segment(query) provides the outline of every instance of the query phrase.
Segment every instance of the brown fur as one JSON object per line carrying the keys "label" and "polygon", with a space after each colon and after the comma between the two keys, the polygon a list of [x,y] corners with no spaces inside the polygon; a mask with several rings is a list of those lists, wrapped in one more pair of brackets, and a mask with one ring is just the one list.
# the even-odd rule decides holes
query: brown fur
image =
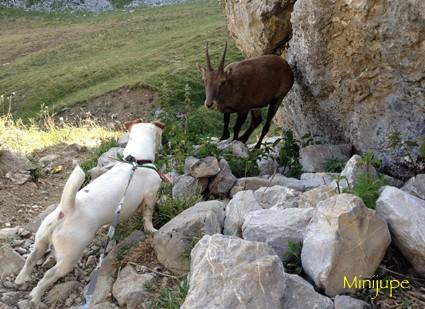
{"label": "brown fur", "polygon": [[[217,70],[213,70],[209,57],[207,44],[206,49],[206,55],[207,67],[199,67],[203,77],[206,94],[205,107],[210,108],[216,106],[218,110],[224,114],[224,131],[221,139],[227,139],[230,135],[228,130],[229,116],[230,113],[237,113],[238,117],[234,129],[234,140],[239,140],[246,142],[251,134],[261,122],[261,113],[260,108],[269,106],[267,119],[260,138],[255,147],[259,148],[262,140],[267,133],[269,129],[271,121],[283,99],[292,87],[294,80],[293,74],[289,65],[282,57],[275,55],[266,55],[230,64],[225,69],[224,66],[226,47],[219,66]],[[247,116],[251,110],[251,125],[241,137],[237,136],[241,127]]]}

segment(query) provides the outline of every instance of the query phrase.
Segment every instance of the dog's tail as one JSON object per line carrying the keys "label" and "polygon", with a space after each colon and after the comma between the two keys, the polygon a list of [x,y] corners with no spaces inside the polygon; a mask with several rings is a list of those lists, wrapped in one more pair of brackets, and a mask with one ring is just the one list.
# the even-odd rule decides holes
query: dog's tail
{"label": "dog's tail", "polygon": [[84,182],[85,178],[85,173],[78,164],[74,169],[67,181],[64,187],[60,203],[60,209],[65,215],[73,210],[75,206],[75,200],[77,192]]}

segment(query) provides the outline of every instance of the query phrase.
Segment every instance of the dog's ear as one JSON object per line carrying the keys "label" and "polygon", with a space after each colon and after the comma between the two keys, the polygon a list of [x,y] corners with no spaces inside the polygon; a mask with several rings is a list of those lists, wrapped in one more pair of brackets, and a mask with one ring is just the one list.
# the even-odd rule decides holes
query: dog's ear
{"label": "dog's ear", "polygon": [[156,121],[152,121],[151,123],[158,127],[162,130],[165,128],[165,124],[159,121],[155,120]]}
{"label": "dog's ear", "polygon": [[143,122],[139,119],[136,119],[134,120],[124,122],[124,126],[127,131],[130,131],[132,126],[135,124]]}

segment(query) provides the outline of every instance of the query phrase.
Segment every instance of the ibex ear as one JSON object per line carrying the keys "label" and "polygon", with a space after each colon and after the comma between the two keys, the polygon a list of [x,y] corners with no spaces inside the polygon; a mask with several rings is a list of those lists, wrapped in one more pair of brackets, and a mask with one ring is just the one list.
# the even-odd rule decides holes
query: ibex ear
{"label": "ibex ear", "polygon": [[162,130],[165,128],[165,124],[159,121],[155,120],[156,121],[152,121],[151,123],[158,127]]}
{"label": "ibex ear", "polygon": [[138,123],[139,123],[143,122],[139,119],[137,119],[133,120],[124,122],[124,126],[127,131],[130,131],[132,126]]}
{"label": "ibex ear", "polygon": [[230,77],[232,73],[232,69],[231,68],[227,68],[225,72],[225,77],[226,79]]}

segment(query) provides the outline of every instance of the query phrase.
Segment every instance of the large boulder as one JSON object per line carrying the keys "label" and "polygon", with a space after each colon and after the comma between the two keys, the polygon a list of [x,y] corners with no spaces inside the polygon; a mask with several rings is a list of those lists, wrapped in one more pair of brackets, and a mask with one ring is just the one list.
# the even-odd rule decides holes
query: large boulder
{"label": "large boulder", "polygon": [[237,192],[245,190],[256,190],[262,187],[270,187],[278,185],[282,186],[299,191],[304,191],[305,187],[303,183],[298,179],[286,177],[280,174],[269,176],[267,175],[259,177],[245,177],[237,179],[230,193],[233,197]]}
{"label": "large boulder", "polygon": [[200,159],[197,159],[193,157],[187,157],[184,168],[186,173],[196,178],[200,178],[209,177],[217,175],[220,171],[219,164],[217,158],[211,156]]}
{"label": "large boulder", "polygon": [[305,173],[301,174],[300,181],[304,184],[305,188],[305,190],[310,190],[318,187],[323,185],[327,185],[331,183],[333,179],[332,177],[337,175],[339,174],[331,173],[327,173],[320,172],[316,173]]}
{"label": "large boulder", "polygon": [[343,282],[346,276],[350,283],[356,275],[359,278],[371,278],[382,260],[391,241],[389,230],[385,221],[378,216],[375,211],[366,207],[361,199],[351,194],[339,194],[319,203],[316,208],[317,212],[309,226],[305,235],[301,257],[304,271],[313,279],[317,287],[323,288],[327,295],[332,296],[346,292],[354,291],[354,289],[344,288]]}
{"label": "large boulder", "polygon": [[293,189],[278,185],[270,187],[264,187],[260,188],[254,192],[255,198],[262,208],[270,208],[274,207],[277,208],[285,208],[298,207],[298,203],[301,193]]}
{"label": "large boulder", "polygon": [[151,273],[142,274],[138,274],[131,265],[128,265],[120,271],[118,275],[117,279],[114,284],[112,290],[114,298],[117,300],[120,307],[124,307],[130,309],[134,309],[141,308],[140,305],[143,301],[147,292],[145,287],[150,284],[151,284],[154,277]]}
{"label": "large boulder", "polygon": [[212,178],[208,186],[210,194],[214,196],[220,197],[224,197],[228,195],[231,189],[237,180],[235,176],[233,175],[229,165],[225,159],[221,159],[219,162],[220,172],[216,176]]}
{"label": "large boulder", "polygon": [[243,222],[245,215],[253,211],[263,209],[257,201],[252,190],[238,192],[230,201],[226,206],[224,224],[223,234],[230,235],[241,236],[241,230]]}
{"label": "large boulder", "polygon": [[300,162],[302,166],[304,172],[325,172],[325,164],[327,160],[332,160],[332,159],[344,161],[348,160],[351,153],[351,145],[346,144],[338,145],[334,145],[320,144],[318,145],[310,145],[302,148],[300,152]]}
{"label": "large boulder", "polygon": [[290,18],[293,6],[294,0],[244,0],[236,2],[232,0],[221,0],[224,8],[227,20],[227,27],[236,44],[247,57],[252,57],[267,54],[271,54],[282,49],[284,45],[289,39],[291,35],[291,27]]}
{"label": "large boulder", "polygon": [[189,278],[189,289],[186,299],[181,308],[185,309],[224,308],[244,309],[273,308],[283,308],[284,300],[285,280],[282,262],[276,255],[273,249],[264,243],[248,241],[232,236],[226,236],[217,234],[212,236],[204,236],[193,249],[191,255],[191,270]]}
{"label": "large boulder", "polygon": [[333,309],[334,305],[331,299],[316,292],[311,284],[306,281],[300,277],[296,275],[289,274],[285,274],[286,284],[286,288],[284,294],[284,304],[282,308],[287,309],[292,309],[296,308],[303,309]]}
{"label": "large boulder", "polygon": [[312,190],[304,192],[300,197],[298,205],[301,208],[316,207],[318,203],[327,199],[337,194],[335,190],[335,189],[332,188],[324,185],[316,188]]}
{"label": "large boulder", "polygon": [[344,295],[337,295],[335,298],[335,309],[370,309],[371,305],[359,299]]}
{"label": "large boulder", "polygon": [[302,209],[298,208],[288,208],[286,209],[273,209],[259,210],[248,213],[245,217],[242,228],[242,235],[243,239],[264,242],[270,245],[275,250],[277,255],[283,260],[288,250],[288,241],[298,242],[302,243],[307,226],[310,222],[316,210],[312,208],[306,208]]}
{"label": "large boulder", "polygon": [[21,270],[24,265],[24,260],[21,256],[20,254],[19,254],[8,245],[3,245],[1,246],[0,247],[0,279],[3,279],[6,275],[16,274]]}
{"label": "large boulder", "polygon": [[203,189],[201,184],[199,180],[189,175],[179,175],[181,176],[176,176],[174,179],[172,191],[172,197],[175,198],[180,198],[187,199],[196,195],[202,193]]}
{"label": "large boulder", "polygon": [[293,31],[286,57],[295,72],[296,81],[292,89],[285,98],[276,116],[276,121],[284,127],[294,129],[299,137],[307,133],[321,136],[331,143],[351,142],[357,150],[364,152],[372,148],[378,153],[384,165],[390,167],[397,162],[397,154],[387,148],[387,133],[393,131],[402,132],[405,139],[417,139],[425,134],[425,112],[424,77],[425,55],[422,44],[425,34],[425,4],[424,0],[364,1],[330,0],[303,0],[295,3],[291,19]]}
{"label": "large boulder", "polygon": [[196,242],[204,235],[210,235],[221,232],[223,228],[224,216],[224,204],[218,201],[199,202],[192,207],[184,211],[160,228],[160,230],[155,234],[153,244],[159,262],[168,269],[176,273],[185,273],[189,271],[189,260],[190,252]]}
{"label": "large boulder", "polygon": [[406,183],[401,189],[415,196],[424,200],[425,200],[425,174],[419,174],[407,181]]}
{"label": "large boulder", "polygon": [[394,243],[416,270],[425,276],[425,201],[394,187],[386,186],[382,192],[376,203],[376,210],[379,216],[385,219],[389,226]]}

